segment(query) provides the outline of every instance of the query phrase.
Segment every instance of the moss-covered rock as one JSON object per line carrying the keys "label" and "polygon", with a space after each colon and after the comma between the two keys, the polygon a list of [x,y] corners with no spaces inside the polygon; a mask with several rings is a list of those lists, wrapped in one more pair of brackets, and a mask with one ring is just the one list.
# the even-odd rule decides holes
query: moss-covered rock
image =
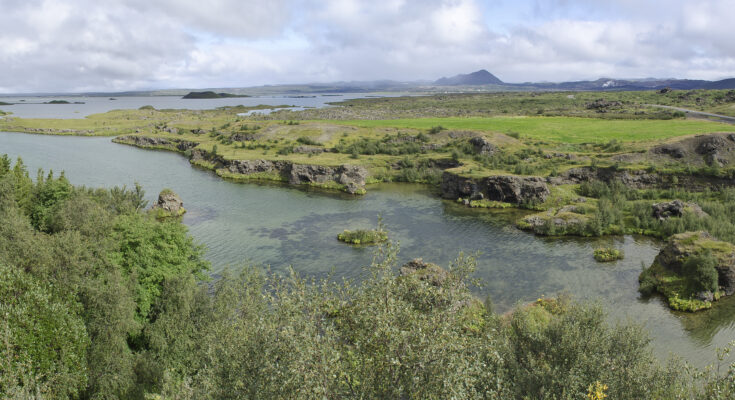
{"label": "moss-covered rock", "polygon": [[160,192],[157,203],[152,206],[152,210],[158,219],[162,219],[172,217],[178,217],[183,215],[186,211],[183,206],[183,202],[179,196],[176,193],[169,189],[165,189]]}
{"label": "moss-covered rock", "polygon": [[687,232],[672,236],[649,268],[643,271],[639,277],[640,291],[644,294],[649,294],[655,291],[663,295],[672,309],[683,311],[695,311],[711,307],[713,301],[718,300],[721,296],[735,294],[735,245],[714,239],[708,232]]}

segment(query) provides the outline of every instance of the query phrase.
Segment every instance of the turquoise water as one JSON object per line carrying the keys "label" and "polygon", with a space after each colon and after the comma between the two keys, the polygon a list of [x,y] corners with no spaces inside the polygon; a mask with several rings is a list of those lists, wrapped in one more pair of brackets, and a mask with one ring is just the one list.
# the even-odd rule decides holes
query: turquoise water
{"label": "turquoise water", "polygon": [[[0,132],[0,152],[22,157],[32,173],[39,167],[65,172],[72,183],[92,187],[143,184],[151,202],[162,188],[170,188],[180,194],[188,211],[184,219],[194,237],[206,246],[215,273],[227,268],[238,269],[247,262],[267,266],[276,271],[284,271],[289,267],[308,275],[358,278],[372,259],[372,249],[351,247],[337,241],[335,236],[344,229],[375,226],[378,214],[382,215],[393,239],[400,241],[400,259],[405,260],[417,257],[446,266],[461,250],[470,253],[479,252],[477,274],[486,284],[476,292],[492,297],[498,311],[503,312],[517,304],[566,291],[581,299],[594,299],[604,305],[613,320],[629,320],[644,324],[652,334],[654,350],[662,357],[675,353],[700,366],[715,361],[715,347],[722,347],[735,338],[735,300],[727,299],[710,311],[694,314],[673,313],[657,298],[642,301],[637,292],[637,277],[642,264],[649,265],[657,253],[661,243],[647,238],[632,236],[595,239],[537,237],[512,227],[517,211],[472,210],[441,199],[430,189],[421,185],[387,184],[369,187],[367,195],[360,197],[274,185],[240,184],[224,181],[210,172],[192,168],[184,157],[170,152],[144,150],[112,143],[110,138],[47,136]],[[592,257],[593,248],[603,245],[614,245],[625,250],[626,259],[610,264],[597,264]]]}

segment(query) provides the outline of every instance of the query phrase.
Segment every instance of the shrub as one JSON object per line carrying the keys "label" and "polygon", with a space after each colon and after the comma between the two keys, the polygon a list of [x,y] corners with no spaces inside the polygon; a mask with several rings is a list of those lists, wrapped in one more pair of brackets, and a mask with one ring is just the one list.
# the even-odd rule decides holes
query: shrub
{"label": "shrub", "polygon": [[446,129],[443,126],[439,125],[437,126],[431,127],[428,131],[429,134],[436,134]]}
{"label": "shrub", "polygon": [[381,229],[377,229],[375,230],[359,230],[351,231],[347,230],[337,235],[337,239],[346,243],[360,245],[371,245],[386,241],[388,238],[387,233]]}
{"label": "shrub", "polygon": [[610,262],[622,259],[625,257],[622,251],[614,248],[599,248],[594,250],[594,259],[599,262]]}
{"label": "shrub", "polygon": [[690,280],[692,291],[706,291],[715,292],[718,288],[718,274],[716,268],[718,262],[715,256],[708,249],[704,252],[690,256],[684,263],[683,268]]}
{"label": "shrub", "polygon": [[297,138],[297,142],[305,145],[322,146],[322,144],[315,140],[311,138],[304,136]]}

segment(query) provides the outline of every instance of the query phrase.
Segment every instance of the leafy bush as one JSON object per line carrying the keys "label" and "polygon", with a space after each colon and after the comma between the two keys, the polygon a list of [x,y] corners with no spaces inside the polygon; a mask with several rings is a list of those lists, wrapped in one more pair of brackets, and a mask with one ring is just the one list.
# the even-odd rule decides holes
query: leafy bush
{"label": "leafy bush", "polygon": [[692,285],[692,290],[696,292],[701,291],[717,292],[718,288],[718,274],[716,269],[718,262],[716,258],[711,251],[707,250],[703,252],[689,256],[683,265],[684,272],[689,278]]}
{"label": "leafy bush", "polygon": [[593,255],[595,260],[599,262],[610,262],[622,259],[624,258],[624,254],[621,250],[613,248],[599,248],[594,250]]}
{"label": "leafy bush", "polygon": [[297,138],[297,142],[306,145],[318,146],[322,146],[323,145],[319,142],[309,137],[304,136],[300,136],[302,137]]}
{"label": "leafy bush", "polygon": [[358,230],[352,231],[346,230],[337,235],[337,239],[346,243],[361,245],[371,245],[386,241],[388,238],[387,233],[379,229],[375,230]]}

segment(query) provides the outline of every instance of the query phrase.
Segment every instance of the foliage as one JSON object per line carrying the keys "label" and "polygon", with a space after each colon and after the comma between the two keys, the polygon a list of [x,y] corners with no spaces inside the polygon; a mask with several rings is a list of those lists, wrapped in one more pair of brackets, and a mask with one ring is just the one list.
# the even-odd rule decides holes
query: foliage
{"label": "foliage", "polygon": [[27,173],[16,174],[6,161],[0,162],[0,333],[0,398],[79,398],[84,399],[385,398],[428,399],[453,398],[539,398],[574,399],[592,395],[618,399],[724,397],[733,394],[732,373],[688,375],[681,365],[660,366],[652,355],[647,335],[637,325],[609,325],[601,307],[564,299],[543,299],[504,316],[493,313],[489,302],[479,302],[470,291],[475,259],[462,255],[446,269],[396,274],[398,249],[390,242],[380,247],[362,282],[307,279],[295,274],[277,275],[249,266],[236,276],[225,272],[213,283],[201,281],[205,266],[201,248],[192,241],[179,221],[157,222],[141,210],[141,189],[111,191],[71,187],[68,197],[58,198],[46,211],[45,231],[31,224],[36,184],[26,187]]}
{"label": "foliage", "polygon": [[387,233],[381,230],[367,230],[361,229],[352,231],[346,230],[337,235],[337,239],[350,244],[367,245],[376,244],[387,240],[388,238]]}
{"label": "foliage", "polygon": [[594,250],[593,255],[595,260],[599,262],[610,262],[622,259],[624,258],[624,254],[621,250],[613,248],[599,248]]}
{"label": "foliage", "polygon": [[718,289],[718,274],[716,268],[719,262],[710,250],[706,249],[702,252],[689,256],[683,264],[684,273],[689,276],[693,291],[709,291],[715,293]]}
{"label": "foliage", "polygon": [[79,315],[77,305],[70,299],[65,299],[48,286],[42,283],[38,279],[19,269],[0,265],[0,335],[0,396],[9,395],[10,391],[17,382],[13,382],[7,377],[28,377],[33,386],[33,390],[42,396],[52,398],[74,396],[87,381],[85,355],[89,340],[83,321]]}

